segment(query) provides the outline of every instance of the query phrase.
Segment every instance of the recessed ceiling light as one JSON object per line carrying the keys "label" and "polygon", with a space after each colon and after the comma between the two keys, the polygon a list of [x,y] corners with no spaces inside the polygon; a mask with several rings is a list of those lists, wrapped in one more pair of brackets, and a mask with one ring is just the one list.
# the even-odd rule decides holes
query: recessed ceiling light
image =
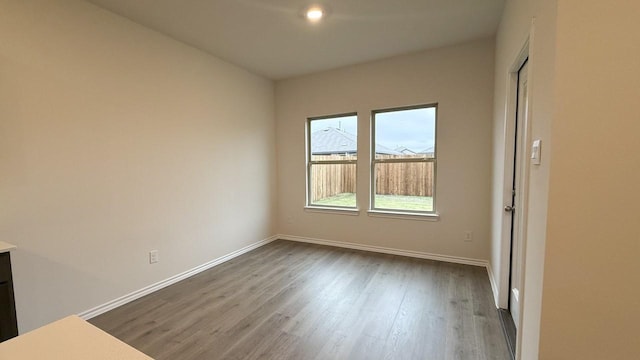
{"label": "recessed ceiling light", "polygon": [[315,5],[310,7],[305,11],[305,16],[307,20],[313,23],[318,22],[325,16],[325,11],[322,7]]}

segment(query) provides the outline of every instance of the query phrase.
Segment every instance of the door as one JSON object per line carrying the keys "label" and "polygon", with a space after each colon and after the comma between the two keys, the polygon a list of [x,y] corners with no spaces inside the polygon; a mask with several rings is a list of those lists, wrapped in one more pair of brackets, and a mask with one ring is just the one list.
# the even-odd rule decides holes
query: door
{"label": "door", "polygon": [[519,326],[521,317],[520,310],[520,294],[522,278],[521,275],[523,259],[522,258],[522,241],[523,237],[522,214],[522,201],[523,195],[522,180],[523,168],[526,164],[524,137],[528,111],[527,78],[528,61],[525,61],[518,72],[517,101],[517,106],[515,124],[514,158],[511,205],[505,205],[505,210],[511,213],[511,254],[510,258],[509,295],[508,309],[512,317],[516,330]]}

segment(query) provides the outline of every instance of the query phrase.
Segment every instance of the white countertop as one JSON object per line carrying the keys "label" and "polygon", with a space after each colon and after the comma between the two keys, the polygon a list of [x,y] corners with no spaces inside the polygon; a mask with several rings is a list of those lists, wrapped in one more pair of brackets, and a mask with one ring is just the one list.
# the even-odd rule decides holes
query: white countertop
{"label": "white countertop", "polygon": [[146,355],[76,316],[70,316],[4,342],[0,343],[0,359],[23,360],[113,360],[154,360]]}
{"label": "white countertop", "polygon": [[0,253],[8,252],[11,250],[16,249],[16,246],[5,242],[0,241]]}

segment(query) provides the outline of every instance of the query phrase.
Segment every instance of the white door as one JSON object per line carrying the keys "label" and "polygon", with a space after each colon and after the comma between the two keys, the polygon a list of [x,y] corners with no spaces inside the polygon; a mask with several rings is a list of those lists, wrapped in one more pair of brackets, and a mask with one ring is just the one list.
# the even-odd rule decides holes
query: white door
{"label": "white door", "polygon": [[522,240],[523,236],[522,217],[522,200],[523,196],[522,181],[523,168],[526,164],[526,150],[524,142],[525,128],[527,121],[528,106],[527,85],[527,61],[525,61],[518,73],[518,78],[517,99],[518,99],[515,123],[514,175],[513,173],[512,204],[506,206],[505,210],[511,212],[512,219],[511,234],[510,282],[509,305],[509,310],[512,316],[516,329],[519,328],[520,320],[520,307],[521,271],[523,259],[522,258]]}

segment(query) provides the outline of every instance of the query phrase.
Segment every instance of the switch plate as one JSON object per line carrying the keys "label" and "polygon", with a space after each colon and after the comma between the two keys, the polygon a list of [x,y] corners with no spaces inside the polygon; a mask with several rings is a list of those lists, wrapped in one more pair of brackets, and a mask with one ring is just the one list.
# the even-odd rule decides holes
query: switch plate
{"label": "switch plate", "polygon": [[158,250],[153,250],[149,252],[149,263],[152,264],[159,262],[159,254]]}
{"label": "switch plate", "polygon": [[535,139],[532,144],[531,157],[531,163],[534,165],[540,165],[541,163],[541,140],[539,139]]}

